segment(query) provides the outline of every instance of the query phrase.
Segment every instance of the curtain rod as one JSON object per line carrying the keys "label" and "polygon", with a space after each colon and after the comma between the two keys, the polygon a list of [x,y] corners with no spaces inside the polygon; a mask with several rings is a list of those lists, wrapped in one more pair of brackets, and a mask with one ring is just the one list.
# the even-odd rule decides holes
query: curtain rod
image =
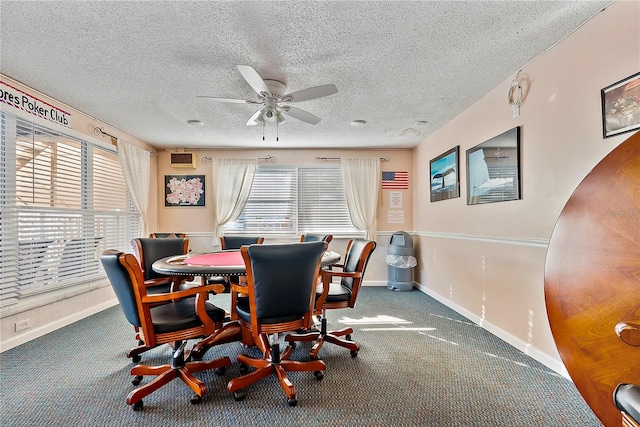
{"label": "curtain rod", "polygon": [[[262,160],[274,163],[277,161],[276,157],[269,155],[265,157],[258,157],[257,160]],[[210,161],[214,159],[210,156],[204,156],[201,159],[202,164],[203,163],[207,163],[205,162]]]}
{"label": "curtain rod", "polygon": [[[343,158],[337,157],[315,157],[316,160],[331,161],[336,160],[340,160]],[[386,156],[388,157],[380,157],[380,161],[385,162],[385,161],[389,161],[391,160],[391,156]]]}
{"label": "curtain rod", "polygon": [[[99,134],[100,134],[111,137],[117,141],[119,140],[119,138],[104,131],[105,130],[101,127],[95,127],[94,130],[94,135],[99,136]],[[149,151],[150,155],[151,158],[155,157],[155,152],[153,151]]]}

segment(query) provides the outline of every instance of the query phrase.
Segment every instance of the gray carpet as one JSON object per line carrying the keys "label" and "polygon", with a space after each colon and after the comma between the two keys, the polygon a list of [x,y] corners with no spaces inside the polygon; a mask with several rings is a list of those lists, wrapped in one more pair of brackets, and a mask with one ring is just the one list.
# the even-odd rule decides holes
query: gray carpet
{"label": "gray carpet", "polygon": [[[147,425],[198,426],[559,426],[601,426],[572,383],[487,332],[473,323],[419,291],[394,293],[382,287],[364,287],[355,310],[332,310],[329,317],[331,330],[342,327],[341,319],[355,328],[354,336],[362,345],[359,356],[352,359],[347,350],[326,343],[319,356],[328,364],[325,378],[318,382],[311,373],[293,372],[290,376],[298,391],[298,407],[289,407],[274,375],[248,388],[246,400],[237,403],[226,390],[226,381],[240,373],[235,362],[221,378],[210,372],[196,374],[210,389],[200,405],[189,404],[192,393],[179,379],[145,398],[143,411],[135,412],[125,403],[125,397],[132,388],[129,373],[132,363],[123,355],[133,343],[133,331],[117,306],[0,354],[1,425],[6,426],[134,426]],[[243,350],[237,342],[210,349],[204,359],[226,355],[234,359]],[[165,364],[171,354],[168,345],[143,354],[142,363]],[[311,343],[301,343],[296,350],[294,358],[304,359]],[[228,294],[212,297],[216,304],[228,309]]]}

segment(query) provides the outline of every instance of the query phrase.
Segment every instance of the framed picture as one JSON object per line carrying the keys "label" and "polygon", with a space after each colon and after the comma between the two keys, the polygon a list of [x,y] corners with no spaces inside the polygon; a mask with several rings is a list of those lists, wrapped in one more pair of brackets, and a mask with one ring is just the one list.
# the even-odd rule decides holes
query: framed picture
{"label": "framed picture", "polygon": [[640,72],[639,72],[607,87],[601,90],[603,133],[604,138],[635,130],[640,128]]}
{"label": "framed picture", "polygon": [[164,180],[165,188],[165,207],[178,206],[194,206],[205,207],[205,175],[165,175]]}
{"label": "framed picture", "polygon": [[434,158],[430,162],[430,201],[432,202],[460,197],[459,172],[459,145]]}
{"label": "framed picture", "polygon": [[467,204],[472,205],[521,199],[520,182],[520,127],[516,127],[476,146],[466,151],[467,179]]}

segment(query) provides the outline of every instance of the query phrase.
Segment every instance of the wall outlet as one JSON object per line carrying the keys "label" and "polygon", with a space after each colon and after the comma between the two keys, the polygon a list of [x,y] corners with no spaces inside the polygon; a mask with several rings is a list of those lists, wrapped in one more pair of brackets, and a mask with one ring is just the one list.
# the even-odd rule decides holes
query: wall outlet
{"label": "wall outlet", "polygon": [[27,329],[31,327],[31,324],[30,319],[27,319],[16,322],[14,325],[14,331],[17,332]]}

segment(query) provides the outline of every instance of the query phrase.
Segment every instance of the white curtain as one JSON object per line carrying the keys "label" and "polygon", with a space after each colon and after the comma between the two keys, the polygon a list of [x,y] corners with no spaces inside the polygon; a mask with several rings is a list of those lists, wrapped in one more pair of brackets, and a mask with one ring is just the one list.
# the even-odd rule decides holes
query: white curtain
{"label": "white curtain", "polygon": [[218,244],[219,238],[222,234],[222,228],[226,223],[236,220],[241,213],[248,199],[251,189],[257,166],[257,159],[213,159],[213,193],[215,213],[214,224],[214,245]]}
{"label": "white curtain", "polygon": [[150,176],[150,152],[132,144],[117,140],[117,145],[120,163],[122,168],[126,184],[134,205],[142,217],[142,227],[143,237],[149,234],[147,218],[149,198]]}
{"label": "white curtain", "polygon": [[381,183],[380,158],[364,159],[353,159],[343,158],[341,161],[344,190],[348,208],[352,223],[357,228],[366,232],[365,238],[369,240],[376,240],[377,224],[376,219]]}

